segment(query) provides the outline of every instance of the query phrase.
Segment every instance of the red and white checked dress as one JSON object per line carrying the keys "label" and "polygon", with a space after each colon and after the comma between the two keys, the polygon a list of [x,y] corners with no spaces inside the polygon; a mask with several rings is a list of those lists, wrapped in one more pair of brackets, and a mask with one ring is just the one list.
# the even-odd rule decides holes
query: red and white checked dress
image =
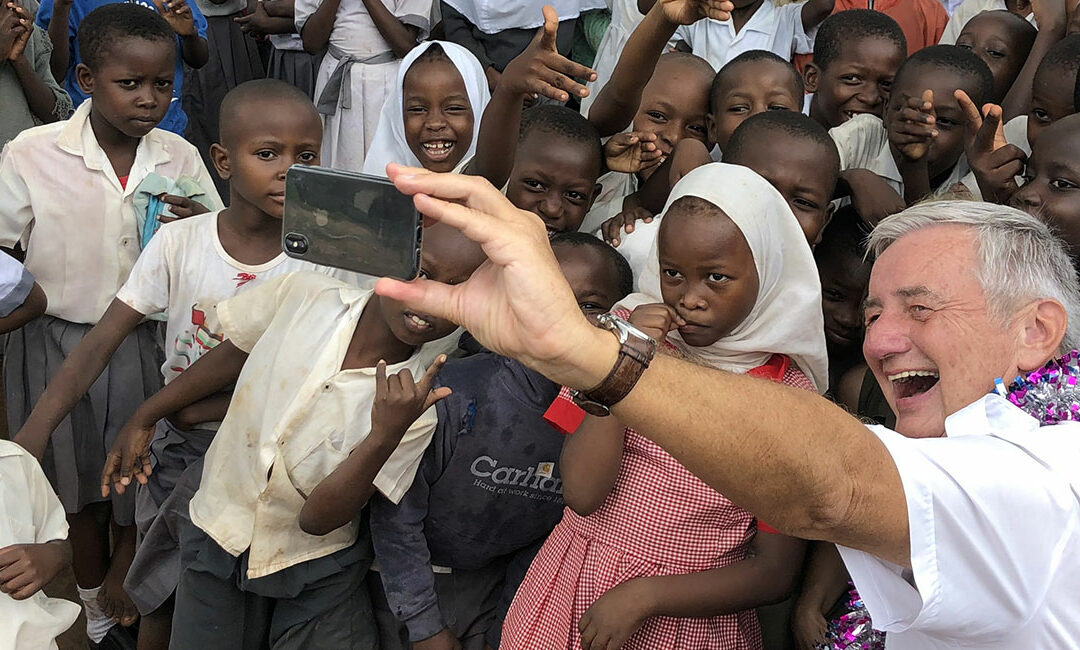
{"label": "red and white checked dress", "polygon": [[[746,558],[748,547],[756,531],[754,517],[702,482],[659,446],[628,428],[625,432],[624,451],[618,478],[604,504],[589,517],[581,517],[567,506],[562,519],[538,553],[512,603],[503,628],[501,650],[581,650],[578,622],[590,605],[613,586],[638,577],[694,573],[730,565]],[[652,617],[626,643],[622,650],[755,650],[763,647],[756,612],[750,610],[733,614],[704,618]],[[750,372],[796,387],[813,390],[812,384],[786,357],[776,355],[765,365]]]}

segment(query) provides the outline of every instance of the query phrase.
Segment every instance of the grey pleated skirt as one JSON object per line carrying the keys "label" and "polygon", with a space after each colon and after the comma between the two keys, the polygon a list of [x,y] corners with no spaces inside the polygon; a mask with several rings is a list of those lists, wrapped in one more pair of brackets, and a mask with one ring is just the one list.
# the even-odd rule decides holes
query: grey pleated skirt
{"label": "grey pleated skirt", "polygon": [[[163,361],[159,322],[147,322],[140,325],[124,339],[101,376],[54,431],[42,462],[42,467],[68,513],[77,513],[91,503],[112,501],[114,521],[121,525],[132,525],[134,518],[134,490],[104,498],[100,495],[100,480],[107,453],[120,430],[142,402],[162,387],[160,368]],[[42,316],[8,335],[5,346],[3,370],[9,429],[13,434],[19,430],[43,392],[47,382],[90,329],[92,325],[74,323],[51,316]]]}
{"label": "grey pleated skirt", "polygon": [[267,77],[280,80],[294,86],[314,98],[316,78],[321,60],[321,55],[313,55],[301,50],[290,50],[273,48],[270,57],[268,66]]}

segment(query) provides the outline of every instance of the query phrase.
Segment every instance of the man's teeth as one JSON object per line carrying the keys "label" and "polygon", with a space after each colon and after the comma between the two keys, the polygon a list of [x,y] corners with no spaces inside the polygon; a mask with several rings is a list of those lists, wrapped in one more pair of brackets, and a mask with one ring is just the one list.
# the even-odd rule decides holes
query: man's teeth
{"label": "man's teeth", "polygon": [[915,370],[911,371],[907,371],[887,376],[888,380],[892,382],[900,381],[915,377],[931,377],[936,379],[939,378],[939,373],[932,371]]}
{"label": "man's teeth", "polygon": [[419,327],[426,327],[431,326],[429,322],[415,315],[410,315],[407,317],[410,321]]}

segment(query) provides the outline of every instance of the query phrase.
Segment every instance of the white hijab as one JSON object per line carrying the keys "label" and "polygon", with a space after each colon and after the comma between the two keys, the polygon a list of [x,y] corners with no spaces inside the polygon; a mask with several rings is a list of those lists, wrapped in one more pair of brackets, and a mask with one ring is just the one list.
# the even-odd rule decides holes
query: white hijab
{"label": "white hijab", "polygon": [[383,105],[376,131],[364,161],[363,173],[385,177],[385,166],[390,162],[417,167],[422,166],[409,147],[405,137],[403,107],[403,85],[406,74],[418,57],[433,45],[438,44],[462,76],[474,117],[472,142],[462,161],[469,161],[475,153],[482,116],[490,97],[487,81],[483,67],[473,54],[463,47],[454,43],[443,41],[428,41],[419,44],[405,56],[399,67],[394,91],[388,95]]}
{"label": "white hijab", "polygon": [[[665,214],[675,200],[688,196],[701,198],[720,208],[742,232],[751,250],[759,280],[759,293],[750,314],[727,336],[707,347],[692,347],[683,342],[676,329],[667,338],[690,359],[709,366],[733,372],[744,373],[767,362],[771,355],[779,353],[788,356],[822,393],[828,386],[828,365],[822,313],[820,280],[810,248],[787,202],[772,185],[748,168],[721,163],[711,163],[693,170],[675,185],[664,208]],[[629,296],[619,304],[630,309],[642,304],[660,302],[658,235],[653,240],[651,259],[639,278],[640,293]]]}

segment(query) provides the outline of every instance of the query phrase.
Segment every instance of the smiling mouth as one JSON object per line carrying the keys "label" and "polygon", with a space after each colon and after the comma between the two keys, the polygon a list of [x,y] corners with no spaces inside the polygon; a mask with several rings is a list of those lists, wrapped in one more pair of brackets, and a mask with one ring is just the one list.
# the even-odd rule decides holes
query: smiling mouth
{"label": "smiling mouth", "polygon": [[886,376],[892,385],[898,399],[911,398],[931,390],[939,381],[939,375],[936,371],[926,370],[912,370]]}
{"label": "smiling mouth", "polygon": [[422,334],[431,330],[433,326],[431,322],[425,318],[413,312],[407,311],[403,315],[406,328],[415,333]]}
{"label": "smiling mouth", "polygon": [[456,144],[454,141],[442,140],[434,140],[427,142],[421,143],[421,147],[427,157],[431,160],[436,162],[446,160],[454,149]]}

